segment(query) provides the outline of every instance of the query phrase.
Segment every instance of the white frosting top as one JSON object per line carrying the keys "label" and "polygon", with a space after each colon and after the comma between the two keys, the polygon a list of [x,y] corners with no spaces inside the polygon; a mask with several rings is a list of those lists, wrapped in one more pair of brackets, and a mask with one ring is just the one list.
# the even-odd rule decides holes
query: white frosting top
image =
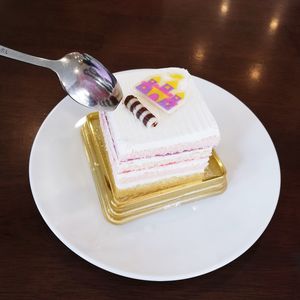
{"label": "white frosting top", "polygon": [[[124,98],[128,95],[134,95],[138,97],[139,101],[153,113],[158,118],[158,126],[149,128],[145,127],[141,121],[136,119],[130,111],[122,104],[113,112],[106,113],[107,120],[117,156],[121,159],[133,156],[137,157],[148,156],[151,151],[157,152],[160,148],[168,152],[177,147],[181,151],[188,150],[199,147],[205,139],[209,145],[204,146],[214,146],[219,140],[219,130],[216,122],[203,99],[201,93],[195,84],[191,76],[185,69],[175,68],[167,68],[165,69],[151,69],[117,73],[116,77],[123,91]],[[140,96],[134,88],[138,82],[154,74],[164,74],[167,72],[174,72],[183,74],[187,78],[188,86],[186,92],[186,97],[184,105],[180,106],[175,112],[168,114],[158,108],[149,101]]]}

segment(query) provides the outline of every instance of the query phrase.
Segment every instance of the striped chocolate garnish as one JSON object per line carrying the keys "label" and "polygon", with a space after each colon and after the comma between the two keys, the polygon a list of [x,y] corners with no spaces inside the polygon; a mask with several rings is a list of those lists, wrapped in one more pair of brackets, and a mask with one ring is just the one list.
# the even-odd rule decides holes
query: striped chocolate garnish
{"label": "striped chocolate garnish", "polygon": [[157,119],[138,99],[134,96],[132,95],[128,95],[130,96],[127,96],[124,102],[125,105],[128,110],[147,127],[154,127],[158,125]]}
{"label": "striped chocolate garnish", "polygon": [[130,110],[133,114],[134,109],[139,105],[139,101],[137,101],[133,103],[130,108]]}
{"label": "striped chocolate garnish", "polygon": [[138,120],[143,112],[147,111],[147,108],[143,107],[139,109],[136,113],[136,118],[137,116]]}
{"label": "striped chocolate garnish", "polygon": [[132,95],[128,95],[130,96],[127,96],[124,102],[124,103],[126,107],[131,99],[136,98],[136,97]]}

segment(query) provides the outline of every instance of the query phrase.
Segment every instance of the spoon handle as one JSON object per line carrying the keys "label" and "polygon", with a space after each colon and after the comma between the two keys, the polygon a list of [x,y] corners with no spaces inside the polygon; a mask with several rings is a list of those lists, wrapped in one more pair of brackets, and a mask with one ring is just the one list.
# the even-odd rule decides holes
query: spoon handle
{"label": "spoon handle", "polygon": [[51,60],[46,59],[30,55],[11,49],[4,46],[0,45],[0,56],[2,56],[16,60],[32,64],[39,66],[48,68],[52,69],[53,61]]}

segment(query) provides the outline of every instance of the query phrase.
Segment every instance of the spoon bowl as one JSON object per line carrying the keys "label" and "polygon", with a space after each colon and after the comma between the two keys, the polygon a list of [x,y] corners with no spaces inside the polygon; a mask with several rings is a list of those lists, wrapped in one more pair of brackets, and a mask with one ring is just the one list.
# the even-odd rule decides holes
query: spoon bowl
{"label": "spoon bowl", "polygon": [[73,52],[66,55],[62,58],[58,60],[50,60],[33,56],[10,49],[0,45],[0,55],[28,63],[51,69],[57,74],[63,88],[70,96],[74,100],[80,104],[101,111],[113,111],[121,101],[123,97],[121,88],[113,74],[97,60],[88,54],[82,54],[78,52]]}
{"label": "spoon bowl", "polygon": [[107,110],[105,111],[113,110],[117,107],[122,98],[122,91],[116,79],[98,60],[87,54],[81,54],[77,52],[73,52],[68,54],[58,61],[55,67],[55,70],[65,91],[76,101],[82,105],[100,110]]}

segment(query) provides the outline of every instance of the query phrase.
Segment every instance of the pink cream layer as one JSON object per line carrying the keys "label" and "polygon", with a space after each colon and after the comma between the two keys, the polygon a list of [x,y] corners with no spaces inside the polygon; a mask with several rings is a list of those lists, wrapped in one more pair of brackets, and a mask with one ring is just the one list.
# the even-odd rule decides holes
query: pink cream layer
{"label": "pink cream layer", "polygon": [[129,176],[126,174],[121,174],[115,175],[115,179],[116,183],[119,188],[129,188],[137,185],[141,185],[155,182],[172,178],[181,177],[195,174],[202,173],[208,164],[208,162],[205,162],[200,165],[199,164],[191,166],[184,165],[179,167],[173,168],[163,168],[158,172],[156,171],[146,170],[142,172],[135,172]]}
{"label": "pink cream layer", "polygon": [[211,148],[218,144],[219,140],[219,136],[212,136],[207,138],[192,142],[186,143],[178,143],[171,146],[157,147],[154,149],[145,149],[141,151],[135,151],[129,154],[125,154],[121,156],[118,151],[118,146],[116,142],[113,137],[109,124],[109,122],[105,113],[101,113],[101,126],[104,132],[104,137],[107,145],[109,145],[111,155],[115,161],[120,162],[127,162],[131,160],[136,160],[144,158],[163,157],[161,156],[180,154],[184,152],[189,152],[202,149]]}

